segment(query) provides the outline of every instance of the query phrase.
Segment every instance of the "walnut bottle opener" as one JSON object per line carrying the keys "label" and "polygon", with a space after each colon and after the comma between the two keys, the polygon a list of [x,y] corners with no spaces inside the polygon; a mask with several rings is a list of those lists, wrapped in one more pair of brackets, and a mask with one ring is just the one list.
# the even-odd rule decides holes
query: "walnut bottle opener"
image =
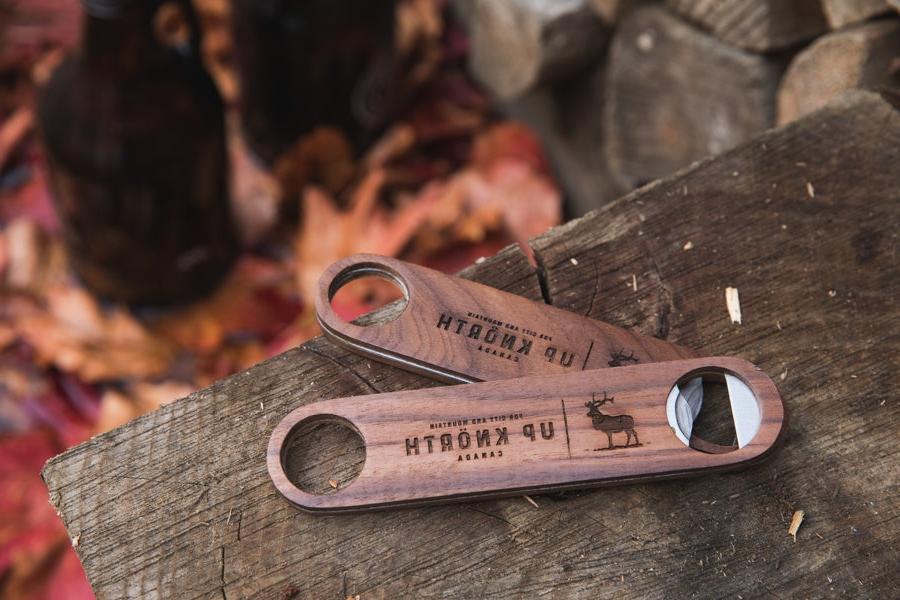
{"label": "walnut bottle opener", "polygon": [[[745,466],[765,458],[781,436],[785,412],[775,384],[753,364],[738,358],[704,358],[446,387],[321,401],[295,409],[277,425],[268,443],[268,471],[279,492],[298,508],[320,512],[356,511],[583,488],[641,480],[680,477]],[[290,444],[302,434],[305,425],[334,420],[354,430],[363,440],[367,457],[357,479],[332,493],[320,495],[305,492],[290,481],[283,466]],[[738,445],[711,452],[690,447],[692,412],[700,383],[707,375],[725,378]]]}
{"label": "walnut bottle opener", "polygon": [[[689,349],[473,282],[402,261],[375,255],[358,254],[333,263],[321,276],[316,301],[317,318],[326,336],[339,345],[372,358],[443,381],[453,383],[508,379],[532,375],[563,373],[696,357],[697,353]],[[353,279],[374,275],[393,281],[403,292],[407,305],[388,322],[365,325],[343,321],[332,309],[331,300],[338,289]]]}

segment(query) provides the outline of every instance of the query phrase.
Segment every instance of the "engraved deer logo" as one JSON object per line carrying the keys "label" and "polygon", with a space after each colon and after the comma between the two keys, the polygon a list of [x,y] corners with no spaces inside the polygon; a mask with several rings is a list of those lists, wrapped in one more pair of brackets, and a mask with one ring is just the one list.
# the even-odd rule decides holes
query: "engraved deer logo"
{"label": "engraved deer logo", "polygon": [[634,356],[634,351],[629,351],[627,355],[624,347],[621,349],[610,353],[610,359],[608,362],[608,366],[613,367],[619,367],[631,363],[638,363],[639,359]]}
{"label": "engraved deer logo", "polygon": [[[604,432],[608,438],[608,447],[596,450],[610,450],[616,448],[636,447],[641,445],[634,427],[634,418],[628,415],[608,415],[601,412],[600,407],[604,404],[614,402],[614,397],[608,397],[604,390],[602,399],[596,398],[596,393],[592,393],[592,400],[584,404],[588,409],[587,416],[591,417],[594,429]],[[613,442],[613,433],[625,432],[627,438],[624,446],[616,446]],[[635,443],[630,443],[633,437]]]}

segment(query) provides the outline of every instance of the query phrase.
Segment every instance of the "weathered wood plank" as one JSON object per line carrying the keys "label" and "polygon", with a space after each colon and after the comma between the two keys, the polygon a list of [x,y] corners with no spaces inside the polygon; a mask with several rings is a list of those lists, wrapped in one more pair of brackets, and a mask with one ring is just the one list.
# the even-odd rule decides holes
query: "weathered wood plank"
{"label": "weathered wood plank", "polygon": [[801,52],[793,59],[782,80],[778,94],[778,124],[784,124],[820,108],[845,91],[858,87],[876,90],[889,84],[892,78],[892,65],[900,55],[900,20],[891,19],[868,23],[822,36]]}
{"label": "weathered wood plank", "polygon": [[[265,445],[273,425],[292,408],[321,398],[429,385],[427,381],[351,356],[318,339],[51,459],[44,472],[52,499],[70,531],[98,597],[265,598],[525,597],[578,598],[616,597],[891,596],[896,588],[898,443],[896,394],[900,279],[896,261],[900,174],[895,168],[900,140],[900,114],[874,94],[857,92],[826,109],[615,202],[533,241],[544,270],[544,288],[555,305],[719,353],[732,353],[759,363],[778,383],[791,416],[786,444],[768,464],[744,472],[691,481],[636,485],[597,492],[537,498],[539,509],[519,499],[363,515],[317,516],[297,512],[278,496],[265,473]],[[469,273],[536,298],[539,292],[523,259],[510,251]],[[731,325],[722,292],[728,284],[740,288],[745,323]],[[793,509],[808,511],[795,544],[786,532]],[[323,440],[322,451],[333,458],[344,450]]]}
{"label": "weathered wood plank", "polygon": [[[893,166],[900,152],[900,114],[873,93],[852,92],[829,108],[662,182],[646,187],[580,220],[556,229],[532,243],[545,272],[547,292],[555,305],[617,323],[631,323],[644,332],[704,349],[709,354],[738,354],[763,367],[778,383],[790,413],[787,444],[769,465],[756,472],[696,486],[648,487],[594,499],[604,507],[593,514],[607,527],[618,518],[647,525],[629,543],[618,539],[615,547],[650,553],[643,569],[654,568],[600,594],[633,597],[766,597],[893,596],[898,584],[896,562],[900,441],[896,401],[900,358],[900,311],[895,300],[900,291],[900,272],[896,258],[900,212],[900,175]],[[723,292],[726,285],[739,288],[744,324],[730,324]],[[793,509],[807,511],[796,545],[785,534]],[[596,504],[574,502],[567,507],[574,512],[597,510]]]}
{"label": "weathered wood plank", "polygon": [[602,22],[585,0],[466,0],[465,8],[457,12],[465,19],[470,38],[469,66],[474,76],[499,99],[508,100],[519,96],[543,84],[561,81],[592,62],[606,46],[607,34]]}
{"label": "weathered wood plank", "polygon": [[733,48],[691,26],[661,6],[637,10],[623,20],[611,44],[606,91],[604,126],[606,153],[610,170],[624,188],[629,189],[669,174],[695,160],[724,151],[771,126],[774,122],[776,89],[782,68],[780,62]]}
{"label": "weathered wood plank", "polygon": [[737,47],[756,52],[765,52],[782,49],[812,38],[828,30],[828,25],[819,0],[667,0],[668,6],[687,18],[697,23],[722,40]]}

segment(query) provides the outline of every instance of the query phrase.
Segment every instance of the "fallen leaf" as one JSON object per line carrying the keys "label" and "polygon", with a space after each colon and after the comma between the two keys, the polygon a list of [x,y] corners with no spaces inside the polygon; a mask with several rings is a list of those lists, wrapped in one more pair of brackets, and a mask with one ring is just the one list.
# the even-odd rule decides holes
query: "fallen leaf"
{"label": "fallen leaf", "polygon": [[304,195],[303,225],[295,244],[295,256],[297,284],[302,299],[310,306],[315,298],[319,276],[332,263],[341,258],[357,253],[372,253],[395,257],[428,217],[435,198],[424,196],[404,203],[392,212],[379,204],[378,199],[384,179],[384,171],[376,169],[367,175],[353,193],[350,205],[346,211],[339,210],[334,201],[322,189],[309,187]]}
{"label": "fallen leaf", "polygon": [[364,168],[368,170],[383,167],[389,162],[407,153],[414,147],[416,140],[414,128],[406,123],[399,123],[390,128],[368,151],[363,161]]}
{"label": "fallen leaf", "polygon": [[167,381],[158,383],[138,382],[126,385],[123,390],[113,389],[107,389],[101,398],[99,416],[95,425],[95,433],[101,433],[118,427],[137,417],[157,409],[162,406],[176,400],[184,397],[196,390],[195,386],[179,381]]}
{"label": "fallen leaf", "polygon": [[16,218],[0,234],[0,282],[9,289],[41,296],[48,285],[60,285],[70,280],[65,253],[60,239],[49,235],[33,221],[27,218]]}
{"label": "fallen leaf", "polygon": [[335,128],[322,126],[302,137],[276,161],[273,173],[280,185],[283,197],[289,201],[302,197],[306,186],[312,184],[319,186],[333,195],[349,184],[356,170],[352,149],[344,134]]}
{"label": "fallen leaf", "polygon": [[291,272],[283,265],[272,260],[246,255],[240,259],[224,283],[209,297],[183,308],[171,311],[158,319],[151,327],[155,333],[181,347],[200,353],[216,352],[230,337],[257,339],[264,343],[277,335],[299,315],[301,306],[293,296]]}
{"label": "fallen leaf", "polygon": [[53,364],[63,371],[77,374],[86,381],[90,382],[128,377],[148,377],[162,373],[174,359],[172,348],[162,340],[153,335],[124,308],[116,307],[106,310],[102,309],[94,298],[80,287],[58,285],[48,288],[46,296],[47,307],[45,312],[26,315],[14,323],[17,332],[36,352],[38,362]]}
{"label": "fallen leaf", "polygon": [[11,115],[6,118],[0,125],[0,170],[2,170],[11,154],[32,129],[34,120],[34,115],[32,109],[26,105],[18,109]]}
{"label": "fallen leaf", "polygon": [[42,168],[32,168],[25,164],[19,169],[26,169],[28,179],[20,185],[9,190],[0,191],[0,222],[9,223],[17,219],[27,219],[32,221],[45,231],[51,233],[59,232],[59,223],[46,182],[45,176]]}
{"label": "fallen leaf", "polygon": [[482,170],[489,170],[495,163],[510,160],[523,163],[533,171],[549,177],[550,173],[549,165],[539,140],[529,128],[522,124],[514,121],[506,121],[492,126],[476,137],[474,142],[471,161],[474,168]]}
{"label": "fallen leaf", "polygon": [[[79,599],[92,598],[83,573],[68,557],[74,557],[70,542],[61,522],[47,500],[47,492],[39,473],[45,461],[62,450],[48,431],[37,429],[22,435],[12,436],[0,436],[0,490],[0,515],[15,515],[16,518],[0,520],[0,593],[5,598],[18,598],[61,597]],[[62,596],[52,596],[52,590],[66,589]]]}

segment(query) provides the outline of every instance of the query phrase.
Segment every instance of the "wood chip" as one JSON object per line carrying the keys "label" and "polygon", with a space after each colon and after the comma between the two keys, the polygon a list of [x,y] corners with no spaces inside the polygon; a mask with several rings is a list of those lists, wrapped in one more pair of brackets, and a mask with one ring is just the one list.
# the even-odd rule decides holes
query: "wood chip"
{"label": "wood chip", "polygon": [[530,497],[524,494],[523,498],[532,505],[536,508],[539,508],[539,505]]}
{"label": "wood chip", "polygon": [[331,487],[335,489],[337,489],[338,485],[338,483],[336,480],[330,479],[328,482]]}
{"label": "wood chip", "polygon": [[727,308],[732,323],[742,324],[742,319],[738,288],[726,287],[725,292],[725,296]]}
{"label": "wood chip", "polygon": [[793,538],[794,542],[796,542],[797,533],[800,526],[803,521],[806,512],[802,510],[798,510],[794,512],[788,532]]}
{"label": "wood chip", "polygon": [[632,287],[634,292],[638,291],[637,279],[635,274],[633,274],[632,277]]}
{"label": "wood chip", "polygon": [[815,198],[815,190],[811,182],[807,182],[806,185],[806,189],[807,193],[810,198]]}

